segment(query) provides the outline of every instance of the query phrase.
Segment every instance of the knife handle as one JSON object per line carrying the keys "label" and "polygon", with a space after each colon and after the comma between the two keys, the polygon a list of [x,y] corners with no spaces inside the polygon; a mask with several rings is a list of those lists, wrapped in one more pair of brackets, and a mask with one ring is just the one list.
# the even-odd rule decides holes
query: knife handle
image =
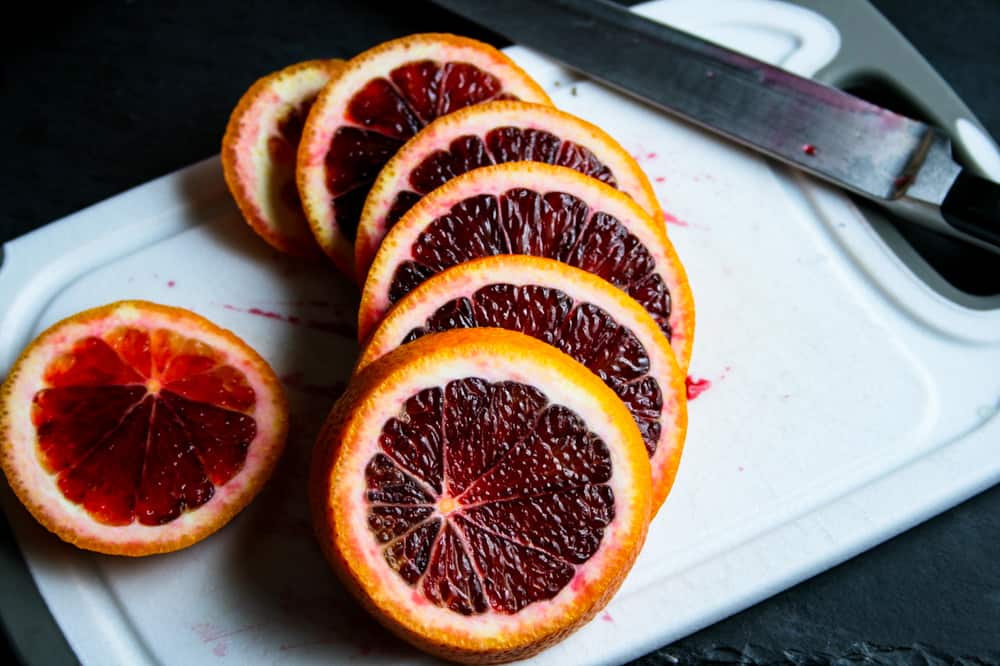
{"label": "knife handle", "polygon": [[950,189],[941,207],[941,213],[946,221],[961,232],[1000,249],[1000,186],[996,183],[962,171]]}
{"label": "knife handle", "polygon": [[944,130],[949,136],[960,160],[974,172],[1000,181],[1000,149],[972,112],[946,82],[905,37],[869,2],[832,2],[828,0],[792,0],[795,4],[808,8],[831,22],[837,29],[841,38],[841,46],[833,59],[813,76],[817,80],[858,94],[863,89],[876,95],[888,91],[894,99],[872,99],[877,103],[907,115],[921,119]]}

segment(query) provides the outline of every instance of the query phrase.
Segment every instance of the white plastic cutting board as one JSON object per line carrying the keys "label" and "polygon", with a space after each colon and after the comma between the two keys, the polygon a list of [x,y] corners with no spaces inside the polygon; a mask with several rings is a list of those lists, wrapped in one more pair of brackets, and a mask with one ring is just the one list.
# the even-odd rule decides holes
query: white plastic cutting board
{"label": "white plastic cutting board", "polygon": [[[671,216],[668,231],[688,269],[699,312],[692,375],[713,383],[691,406],[687,446],[674,492],[653,524],[641,558],[610,606],[592,624],[534,660],[541,664],[593,664],[622,662],[722,618],[851,556],[1000,480],[1000,301],[961,307],[928,287],[899,260],[844,197],[593,84],[574,81],[568,73],[520,48],[509,51],[544,83],[559,106],[603,126],[641,160]],[[338,586],[309,534],[304,483],[308,448],[358,349],[348,330],[357,305],[354,290],[330,269],[284,260],[252,235],[230,200],[214,158],[135,189],[7,244],[0,279],[0,371],[6,371],[26,341],[50,323],[84,308],[123,298],[141,298],[189,307],[232,329],[258,349],[285,379],[293,411],[291,444],[275,478],[253,505],[220,533],[182,552],[137,561],[92,555],[65,545],[32,522],[5,489],[6,506],[37,584],[75,652],[84,664],[314,664],[346,661],[412,663],[429,660],[379,629]],[[642,6],[642,12],[806,75],[825,65],[839,47],[838,34],[823,19],[802,9],[766,0],[668,0]]]}

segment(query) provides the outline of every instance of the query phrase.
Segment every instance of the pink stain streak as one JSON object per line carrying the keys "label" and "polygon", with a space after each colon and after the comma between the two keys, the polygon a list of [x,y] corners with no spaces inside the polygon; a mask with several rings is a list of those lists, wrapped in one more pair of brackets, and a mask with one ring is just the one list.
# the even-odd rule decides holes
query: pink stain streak
{"label": "pink stain streak", "polygon": [[253,307],[249,308],[242,308],[224,303],[223,308],[232,311],[240,312],[269,319],[281,321],[290,324],[314,329],[353,339],[357,337],[356,323],[349,319],[339,320],[326,320],[306,319],[293,315],[286,315],[276,312]]}
{"label": "pink stain streak", "polygon": [[688,227],[689,223],[685,221],[680,219],[673,215],[663,210],[662,216],[665,223],[668,224],[681,227]]}
{"label": "pink stain streak", "polygon": [[658,176],[654,178],[654,181],[658,183],[662,183],[666,181],[666,178],[662,176]]}
{"label": "pink stain streak", "polygon": [[650,152],[645,155],[646,159],[651,160],[656,159],[658,156],[656,152]]}
{"label": "pink stain streak", "polygon": [[250,625],[246,625],[239,628],[230,630],[224,629],[211,623],[199,623],[191,626],[192,631],[196,633],[202,642],[208,644],[212,644],[212,653],[218,657],[224,657],[227,655],[229,644],[228,638],[249,631],[262,627],[265,623],[259,623]]}
{"label": "pink stain streak", "polygon": [[687,376],[685,380],[686,390],[688,400],[693,400],[700,396],[704,392],[709,389],[712,385],[711,381],[707,379],[699,379]]}
{"label": "pink stain streak", "polygon": [[616,622],[615,621],[613,617],[609,612],[606,611],[602,613],[601,618],[604,622],[612,623]]}
{"label": "pink stain streak", "polygon": [[167,287],[170,288],[174,288],[172,287],[176,286],[176,282],[173,280],[169,280],[167,283]]}

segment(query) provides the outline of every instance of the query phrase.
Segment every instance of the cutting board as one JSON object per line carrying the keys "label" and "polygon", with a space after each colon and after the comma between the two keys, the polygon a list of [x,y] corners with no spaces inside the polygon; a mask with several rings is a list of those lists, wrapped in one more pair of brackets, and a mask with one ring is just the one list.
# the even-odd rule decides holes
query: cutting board
{"label": "cutting board", "polygon": [[[925,280],[923,268],[900,259],[844,196],[592,83],[584,82],[537,55],[516,47],[507,51],[544,85],[557,105],[602,126],[634,154],[648,173],[667,212],[667,230],[688,270],[699,313],[691,376],[710,386],[691,403],[687,446],[673,493],[651,527],[645,548],[623,587],[605,611],[570,639],[532,660],[540,664],[612,664],[643,654],[813,575],[996,483],[1000,476],[1000,300],[963,298],[958,304]],[[351,327],[358,300],[355,289],[327,266],[302,264],[274,253],[248,230],[225,189],[219,163],[214,158],[117,196],[5,245],[0,280],[0,371],[6,373],[19,351],[40,329],[84,308],[123,298],[142,298],[191,308],[243,336],[271,362],[286,385],[292,408],[292,431],[286,456],[265,492],[223,531],[185,551],[135,561],[75,551],[37,526],[4,487],[3,501],[39,589],[76,654],[84,664],[245,664],[424,663],[430,659],[392,638],[367,617],[335,581],[310,535],[304,483],[311,440],[357,357]],[[639,11],[808,76],[837,52],[840,38],[833,27],[814,13],[778,2],[674,0],[644,4]]]}

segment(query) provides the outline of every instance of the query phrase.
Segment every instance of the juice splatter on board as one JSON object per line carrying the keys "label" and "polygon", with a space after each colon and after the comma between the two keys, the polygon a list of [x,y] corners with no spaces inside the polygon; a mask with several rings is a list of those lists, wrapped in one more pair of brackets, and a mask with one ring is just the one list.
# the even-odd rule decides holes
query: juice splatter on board
{"label": "juice splatter on board", "polygon": [[701,379],[687,376],[685,382],[688,400],[694,400],[711,387],[712,383],[710,380],[702,378]]}

